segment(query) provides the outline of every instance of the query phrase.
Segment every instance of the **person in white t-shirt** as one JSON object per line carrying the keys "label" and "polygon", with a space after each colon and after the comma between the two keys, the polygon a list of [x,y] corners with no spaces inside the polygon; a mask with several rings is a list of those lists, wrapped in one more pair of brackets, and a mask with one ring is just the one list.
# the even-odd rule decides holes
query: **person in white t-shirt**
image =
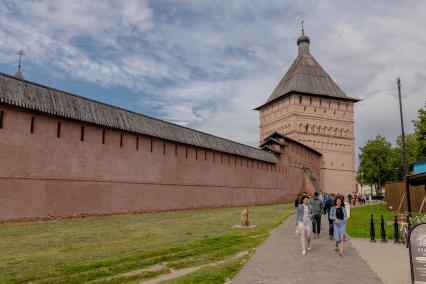
{"label": "person in white t-shirt", "polygon": [[324,202],[324,198],[323,200],[324,196],[322,191],[320,191],[318,198],[320,200],[323,202]]}

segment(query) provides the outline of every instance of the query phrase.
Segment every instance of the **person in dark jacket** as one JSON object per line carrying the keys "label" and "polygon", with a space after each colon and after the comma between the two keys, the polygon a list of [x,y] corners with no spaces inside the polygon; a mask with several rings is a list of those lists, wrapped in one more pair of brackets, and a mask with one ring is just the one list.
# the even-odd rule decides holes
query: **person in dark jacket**
{"label": "person in dark jacket", "polygon": [[295,207],[297,208],[302,202],[302,196],[299,194],[298,194],[296,199],[295,202]]}
{"label": "person in dark jacket", "polygon": [[330,211],[333,206],[334,206],[334,202],[335,198],[334,194],[331,194],[326,200],[324,207],[324,215],[328,214],[327,215],[329,224],[329,232],[328,230],[330,240],[333,240],[334,234],[334,220],[332,219],[330,219]]}
{"label": "person in dark jacket", "polygon": [[348,198],[348,202],[351,206],[352,202],[353,197],[351,193],[349,193],[347,197]]}
{"label": "person in dark jacket", "polygon": [[313,209],[313,229],[314,237],[318,238],[320,233],[321,225],[321,218],[323,210],[323,203],[324,202],[319,199],[319,193],[315,192],[313,197],[310,201],[310,203]]}

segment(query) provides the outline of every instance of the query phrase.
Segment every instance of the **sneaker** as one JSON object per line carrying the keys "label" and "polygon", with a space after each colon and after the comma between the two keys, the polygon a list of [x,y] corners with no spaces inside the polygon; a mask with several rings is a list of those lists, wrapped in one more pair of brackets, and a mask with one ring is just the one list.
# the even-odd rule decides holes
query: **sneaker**
{"label": "sneaker", "polygon": [[309,245],[307,248],[308,251],[311,251],[311,247]]}
{"label": "sneaker", "polygon": [[329,239],[332,240],[333,240],[333,236],[329,236]]}
{"label": "sneaker", "polygon": [[302,255],[305,255],[306,253],[306,251],[304,249],[302,252]]}

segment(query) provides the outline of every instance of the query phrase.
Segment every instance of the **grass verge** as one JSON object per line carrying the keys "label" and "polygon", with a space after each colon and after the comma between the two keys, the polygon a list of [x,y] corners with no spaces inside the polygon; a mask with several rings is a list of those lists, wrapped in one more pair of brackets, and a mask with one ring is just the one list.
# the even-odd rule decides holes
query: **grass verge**
{"label": "grass verge", "polygon": [[[239,222],[239,218],[242,208],[225,208],[110,216],[25,223],[0,224],[0,283],[81,283],[103,279],[109,277],[121,277],[124,283],[134,283],[141,279],[152,277],[152,273],[123,278],[121,274],[163,263],[166,267],[181,268],[209,263],[225,259],[234,254],[257,247],[268,235],[273,228],[294,212],[292,204],[249,207],[251,223],[258,226],[253,230],[236,230],[231,227]],[[101,283],[120,283],[113,279]],[[165,269],[155,274],[160,274],[169,271]]]}
{"label": "grass verge", "polygon": [[370,216],[373,215],[374,217],[375,225],[376,239],[380,239],[380,219],[382,214],[384,216],[386,233],[387,239],[393,239],[393,225],[390,224],[394,220],[395,212],[388,211],[385,203],[381,204],[371,205],[353,208],[351,210],[351,217],[347,223],[347,232],[351,237],[362,238],[370,238]]}

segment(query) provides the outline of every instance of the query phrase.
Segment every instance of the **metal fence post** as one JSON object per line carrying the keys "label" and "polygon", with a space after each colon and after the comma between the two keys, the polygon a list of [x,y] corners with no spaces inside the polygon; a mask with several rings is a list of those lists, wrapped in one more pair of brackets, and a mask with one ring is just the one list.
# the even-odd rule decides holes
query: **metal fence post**
{"label": "metal fence post", "polygon": [[386,236],[385,223],[383,215],[381,215],[381,231],[380,229],[381,233],[381,243],[387,243]]}
{"label": "metal fence post", "polygon": [[395,216],[394,221],[394,243],[400,243],[399,238],[399,229],[397,220],[397,216]]}
{"label": "metal fence post", "polygon": [[370,242],[376,242],[375,237],[375,231],[374,222],[373,215],[371,215],[370,224]]}

